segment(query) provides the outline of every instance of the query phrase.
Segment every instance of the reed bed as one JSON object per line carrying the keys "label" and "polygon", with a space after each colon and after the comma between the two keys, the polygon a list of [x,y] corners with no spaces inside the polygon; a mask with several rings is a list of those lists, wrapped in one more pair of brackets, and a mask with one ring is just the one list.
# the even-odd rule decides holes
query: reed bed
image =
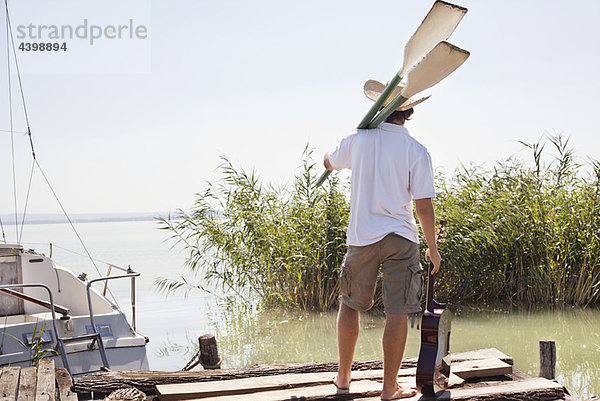
{"label": "reed bed", "polygon": [[161,227],[171,232],[171,239],[183,246],[188,253],[187,265],[192,273],[200,273],[199,280],[183,276],[178,280],[158,279],[156,283],[160,289],[167,292],[182,288],[189,289],[195,287],[234,295],[251,302],[257,299],[264,306],[282,306],[307,310],[327,310],[336,305],[339,291],[338,276],[345,250],[345,230],[347,226],[349,208],[346,185],[334,178],[318,189],[314,184],[322,167],[316,167],[310,151],[306,149],[299,172],[290,186],[264,185],[256,175],[235,167],[225,157],[221,166],[222,180],[217,184],[206,183],[206,190],[198,195],[190,211],[180,210],[168,218],[161,220]]}
{"label": "reed bed", "polygon": [[[600,163],[593,160],[579,165],[563,136],[553,136],[534,144],[522,143],[532,156],[532,161],[526,162],[515,157],[496,163],[491,171],[475,167],[458,169],[451,178],[438,175],[435,204],[437,215],[447,219],[448,225],[440,244],[444,264],[437,280],[436,298],[453,303],[558,304],[585,306],[600,302]],[[235,167],[225,157],[221,166],[222,178],[217,184],[207,183],[190,210],[179,210],[167,219],[161,220],[161,225],[188,253],[187,265],[190,275],[182,275],[179,280],[158,279],[156,283],[162,291],[197,288],[235,295],[236,299],[257,300],[265,307],[278,306],[308,310],[327,310],[337,305],[339,288],[338,280],[339,270],[346,250],[345,239],[349,208],[349,184],[334,175],[322,188],[313,186],[323,167],[313,161],[311,151],[305,150],[302,164],[292,184],[281,186],[263,184],[257,175]],[[374,308],[382,309],[379,285]]]}
{"label": "reed bed", "polygon": [[[527,164],[514,157],[497,164],[491,172],[478,168],[462,168],[449,180],[441,176],[438,180],[438,195],[435,201],[437,214],[448,219],[448,229],[441,245],[445,266],[439,280],[439,291],[448,300],[475,302],[505,301],[530,304],[564,304],[582,306],[598,303],[600,296],[600,163],[591,159],[586,165],[577,163],[566,139],[561,136],[551,136],[545,141],[532,144],[522,143],[531,153],[533,163]],[[548,144],[553,152],[547,154]]]}

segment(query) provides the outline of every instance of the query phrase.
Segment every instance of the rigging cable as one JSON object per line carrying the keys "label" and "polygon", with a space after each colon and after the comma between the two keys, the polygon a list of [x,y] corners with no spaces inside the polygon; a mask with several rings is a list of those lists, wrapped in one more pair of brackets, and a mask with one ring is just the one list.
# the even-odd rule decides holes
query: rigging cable
{"label": "rigging cable", "polygon": [[6,242],[6,238],[4,228],[1,217],[0,219],[0,228],[2,233],[3,241],[5,244]]}
{"label": "rigging cable", "polygon": [[[16,176],[16,164],[15,159],[14,138],[13,124],[12,101],[11,69],[10,54],[10,37],[12,37],[10,27],[10,23],[7,0],[5,0],[6,19],[7,39],[7,63],[8,85],[9,120],[11,141],[12,168],[13,182],[14,211],[15,217],[15,222],[16,238],[18,242],[18,218]],[[14,48],[14,41],[13,46]]]}
{"label": "rigging cable", "polygon": [[27,192],[24,209],[23,209],[21,226],[17,242],[18,243],[20,244],[22,239],[23,231],[28,204],[32,182],[35,166],[35,164],[36,160],[34,159],[31,169],[28,186],[27,188]]}
{"label": "rigging cable", "polygon": [[[50,246],[56,248],[60,249],[64,251],[84,258],[88,258],[88,256],[84,254],[71,250],[65,247],[60,246],[55,243],[51,243]],[[112,263],[98,259],[99,258],[93,258],[96,262],[110,266],[116,267],[120,269],[124,269],[123,267],[115,265],[116,264]],[[47,243],[29,242],[25,242],[22,244],[37,245],[50,245]]]}
{"label": "rigging cable", "polygon": [[12,131],[8,130],[0,129],[0,132],[10,133],[12,132],[16,133],[27,134],[27,132],[23,131]]}
{"label": "rigging cable", "polygon": [[[43,170],[36,157],[32,138],[28,115],[20,72],[17,59],[16,48],[12,32],[12,28],[9,15],[8,0],[4,0],[5,4],[7,28],[7,57],[9,76],[9,96],[10,118],[11,141],[14,137],[12,121],[12,96],[10,80],[10,47],[12,46],[16,70],[24,113],[27,126],[27,134],[29,138],[33,159],[33,165],[38,168],[74,232],[79,241],[99,276],[103,276],[100,271],[69,216],[66,211]],[[19,234],[17,212],[16,177],[15,168],[14,145],[13,146],[13,175],[14,187],[15,209],[15,223],[18,241],[20,241]],[[108,290],[115,304],[120,312],[120,308],[113,293],[109,288]],[[30,178],[29,186],[31,186],[31,178],[33,174],[33,166]],[[26,203],[29,197],[29,188]],[[24,217],[23,219],[22,226],[24,225]]]}
{"label": "rigging cable", "polygon": [[[13,55],[19,86],[27,129],[26,135],[28,135],[32,154],[34,161],[31,169],[24,209],[22,215],[21,227],[17,234],[17,244],[21,242],[27,208],[32,184],[32,180],[36,161],[36,157],[32,139],[28,113],[26,105],[24,93],[15,45],[14,42],[14,37],[12,33],[12,26],[8,9],[8,0],[5,0],[6,16],[8,33],[7,34],[7,42],[10,36],[10,42],[12,45]],[[7,43],[8,60],[10,64],[10,55],[9,44]],[[14,223],[18,226],[17,219]],[[15,185],[15,197],[16,195],[16,183]],[[12,128],[12,121],[11,124],[11,132]],[[12,113],[12,107],[11,109],[11,115]],[[12,120],[12,114],[11,116],[11,122]]]}
{"label": "rigging cable", "polygon": [[[7,35],[7,42],[10,35],[10,39],[12,46],[15,64],[20,91],[20,92],[27,128],[26,134],[28,135],[32,152],[33,158],[36,159],[35,152],[32,139],[28,114],[25,99],[21,77],[16,51],[16,47],[14,42],[14,38],[12,32],[12,27],[9,15],[7,0],[5,0],[6,13],[8,34]],[[6,52],[9,52],[8,47]],[[12,126],[11,129],[12,132]]]}

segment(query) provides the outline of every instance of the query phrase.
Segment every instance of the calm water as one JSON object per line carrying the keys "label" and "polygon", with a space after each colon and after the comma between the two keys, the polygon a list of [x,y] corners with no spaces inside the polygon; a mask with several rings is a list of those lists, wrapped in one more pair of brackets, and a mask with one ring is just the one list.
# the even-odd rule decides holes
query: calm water
{"label": "calm water", "polygon": [[[185,255],[177,250],[171,250],[164,231],[158,230],[155,222],[121,222],[117,223],[88,223],[78,225],[78,229],[93,257],[124,267],[128,265],[143,274],[137,283],[137,325],[140,332],[149,337],[148,351],[151,370],[177,370],[182,368],[191,356],[191,350],[200,334],[215,333],[226,367],[238,367],[261,363],[320,361],[335,361],[337,357],[335,329],[335,314],[306,315],[271,312],[258,314],[235,305],[227,305],[212,295],[195,292],[185,298],[182,294],[166,297],[156,292],[153,283],[158,276],[176,278],[182,272]],[[494,346],[514,358],[516,368],[535,376],[539,373],[539,340],[555,340],[557,345],[557,381],[568,388],[572,394],[582,398],[600,394],[600,310],[567,310],[555,311],[480,312],[475,310],[463,310],[454,318],[451,341],[451,351],[464,351]],[[84,271],[94,277],[98,275],[88,259],[61,249],[65,248],[80,253],[84,253],[69,226],[62,224],[25,226],[23,244],[47,254],[49,241],[54,242],[53,260],[77,273]],[[381,336],[384,322],[382,318],[364,314],[361,319],[361,332],[356,352],[356,360],[381,359]],[[111,289],[125,313],[130,314],[128,284],[112,282]],[[405,357],[414,357],[418,355],[420,333],[415,329],[410,329]],[[99,270],[104,274],[108,266],[98,263]]]}

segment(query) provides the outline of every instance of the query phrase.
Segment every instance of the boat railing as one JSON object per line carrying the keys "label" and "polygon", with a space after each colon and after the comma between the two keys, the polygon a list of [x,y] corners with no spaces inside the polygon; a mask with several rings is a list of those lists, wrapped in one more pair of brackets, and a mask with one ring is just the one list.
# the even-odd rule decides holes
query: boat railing
{"label": "boat railing", "polygon": [[128,273],[123,275],[108,276],[92,279],[87,282],[87,293],[89,312],[92,329],[97,334],[97,329],[94,323],[94,318],[92,302],[91,295],[91,285],[97,282],[103,281],[108,282],[108,280],[127,278],[131,278],[131,287],[130,294],[131,298],[132,316],[131,323],[133,330],[136,330],[136,310],[135,295],[136,295],[135,278],[141,274],[130,269],[124,270]]}
{"label": "boat railing", "polygon": [[[133,273],[133,271],[131,267],[125,268],[112,264],[108,264],[108,269],[106,275],[106,276],[110,276],[113,268],[121,271],[127,273]],[[102,293],[103,296],[105,296],[108,289],[108,280],[106,280],[104,286]]]}
{"label": "boat railing", "polygon": [[[49,303],[38,299],[34,297],[26,296],[21,298],[27,301],[32,302],[50,309],[52,316],[52,322],[54,335],[57,342],[57,347],[60,355],[63,361],[63,366],[68,367],[68,362],[63,342],[61,340],[56,325],[56,315],[55,311],[59,309],[57,307],[54,303],[51,289],[46,285],[39,283],[31,283],[27,284],[12,284],[0,285],[0,290],[7,290],[15,293],[12,289],[23,288],[42,288],[46,290],[48,294]],[[45,303],[43,304],[36,301],[41,301]],[[104,351],[102,347],[102,353]]]}

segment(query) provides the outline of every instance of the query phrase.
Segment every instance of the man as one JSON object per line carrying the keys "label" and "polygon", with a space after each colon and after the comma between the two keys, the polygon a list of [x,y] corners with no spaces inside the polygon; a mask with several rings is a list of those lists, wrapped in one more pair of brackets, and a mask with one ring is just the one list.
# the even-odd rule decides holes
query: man
{"label": "man", "polygon": [[[435,216],[432,199],[435,195],[432,163],[426,148],[410,136],[404,124],[413,113],[413,106],[425,99],[416,102],[408,101],[391,114],[378,128],[367,130],[358,130],[344,139],[333,153],[324,156],[324,165],[329,170],[351,169],[351,204],[347,240],[348,250],[341,269],[340,280],[341,301],[337,321],[339,361],[338,373],[334,381],[338,391],[346,391],[350,387],[352,362],[359,329],[359,313],[372,307],[379,267],[383,271],[383,297],[386,319],[382,342],[383,346],[384,377],[381,400],[391,400],[414,396],[417,390],[398,386],[397,377],[405,349],[407,333],[407,314],[419,312],[423,284],[422,269],[420,265],[418,231],[413,214],[412,200],[415,200],[416,212],[427,243],[426,259],[434,263],[433,274],[439,270],[441,259],[435,240]],[[365,93],[373,99],[378,95],[369,95],[367,87],[370,81],[365,86]],[[383,89],[383,85],[377,82],[379,95]]]}

